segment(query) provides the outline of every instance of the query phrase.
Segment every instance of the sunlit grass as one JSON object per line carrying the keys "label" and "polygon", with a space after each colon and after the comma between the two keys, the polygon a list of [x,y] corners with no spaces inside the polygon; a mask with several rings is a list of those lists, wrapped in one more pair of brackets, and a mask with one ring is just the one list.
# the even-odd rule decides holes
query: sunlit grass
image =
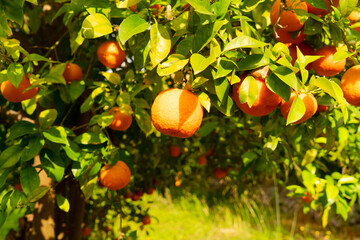
{"label": "sunlit grass", "polygon": [[[290,225],[285,227],[277,225],[275,211],[271,208],[259,205],[245,197],[242,198],[236,206],[221,205],[211,209],[203,202],[194,196],[182,197],[178,199],[171,199],[169,195],[165,198],[157,194],[145,197],[149,202],[149,214],[151,217],[151,224],[138,231],[138,239],[143,240],[187,240],[191,239],[202,240],[301,240],[314,239],[314,235],[304,236],[305,233],[300,231],[295,221],[296,232],[291,230],[291,225],[295,219],[289,219]],[[319,237],[315,239],[336,239],[329,236]]]}

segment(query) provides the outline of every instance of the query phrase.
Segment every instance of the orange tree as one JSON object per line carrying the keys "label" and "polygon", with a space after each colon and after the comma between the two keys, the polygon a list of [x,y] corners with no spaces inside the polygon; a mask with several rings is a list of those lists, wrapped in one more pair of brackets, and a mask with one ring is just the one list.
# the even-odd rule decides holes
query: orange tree
{"label": "orange tree", "polygon": [[[152,194],[155,188],[162,193],[169,188],[173,194],[192,192],[205,197],[209,203],[215,203],[219,195],[235,200],[243,193],[270,179],[288,189],[289,195],[304,199],[304,212],[314,208],[322,213],[322,224],[326,227],[329,217],[336,214],[347,220],[351,207],[358,201],[359,177],[359,109],[355,106],[359,101],[359,46],[360,34],[356,31],[360,24],[348,16],[357,9],[358,1],[244,0],[108,0],[84,1],[2,0],[0,6],[0,78],[1,86],[0,111],[0,240],[9,233],[35,239],[52,239],[63,236],[74,239],[92,235],[94,239],[136,237],[136,229],[122,228],[123,218],[145,225],[151,223],[146,209],[142,209],[141,198],[144,193]],[[177,146],[180,154],[169,154],[169,147]],[[162,102],[153,108],[153,101]],[[168,98],[166,92],[176,93]],[[304,43],[311,51],[303,50]],[[160,92],[161,100],[156,100]]]}

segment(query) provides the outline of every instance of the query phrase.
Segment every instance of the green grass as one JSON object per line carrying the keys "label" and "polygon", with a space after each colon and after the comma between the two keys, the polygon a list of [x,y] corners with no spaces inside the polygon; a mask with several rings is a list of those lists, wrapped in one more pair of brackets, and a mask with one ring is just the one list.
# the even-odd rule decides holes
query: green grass
{"label": "green grass", "polygon": [[[191,239],[198,240],[299,240],[314,239],[314,234],[310,232],[298,230],[299,226],[294,219],[287,219],[288,226],[278,226],[275,212],[271,208],[258,205],[253,201],[243,197],[240,202],[234,206],[226,205],[220,206],[210,209],[207,205],[197,198],[193,196],[189,196],[178,199],[171,199],[169,195],[165,198],[155,194],[146,198],[149,202],[149,214],[151,217],[151,224],[138,231],[138,239],[143,240],[187,240]],[[316,239],[335,239],[321,233]],[[291,233],[291,226],[295,223],[292,235]],[[136,229],[136,225],[131,228]],[[309,236],[302,236],[305,234]]]}

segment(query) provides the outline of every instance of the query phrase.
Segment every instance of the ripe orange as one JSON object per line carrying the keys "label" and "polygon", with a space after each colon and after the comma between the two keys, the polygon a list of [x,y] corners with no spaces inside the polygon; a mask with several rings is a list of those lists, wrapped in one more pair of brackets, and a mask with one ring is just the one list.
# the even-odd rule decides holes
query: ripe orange
{"label": "ripe orange", "polygon": [[153,13],[155,16],[159,14],[159,10],[163,7],[159,4],[155,4],[155,5],[150,6],[150,8],[156,9],[158,10],[153,12]]}
{"label": "ripe orange", "polygon": [[140,196],[136,194],[135,194],[131,197],[132,201],[138,201],[140,198]]}
{"label": "ripe orange", "polygon": [[169,148],[169,152],[170,156],[175,157],[179,157],[181,153],[181,149],[180,147],[175,145],[171,145]]}
{"label": "ripe orange", "polygon": [[97,51],[97,56],[99,61],[105,66],[111,68],[119,68],[124,61],[126,56],[126,53],[120,48],[119,44],[115,41],[109,41],[111,40],[103,42],[98,48]]}
{"label": "ripe orange", "polygon": [[322,57],[312,63],[312,66],[316,73],[321,76],[329,77],[334,76],[341,72],[345,67],[346,62],[346,58],[335,62],[333,59],[334,54],[338,51],[337,50],[335,46],[324,46],[316,51],[314,55],[322,56],[324,57]]}
{"label": "ripe orange", "polygon": [[[317,8],[314,7],[310,4],[306,2],[308,8],[308,12],[313,14],[316,15],[325,15],[329,13],[330,13],[331,9],[330,3],[329,0],[325,0],[326,5],[328,10]],[[337,7],[339,3],[339,0],[334,0],[332,1],[335,7]]]}
{"label": "ripe orange", "polygon": [[132,121],[132,116],[121,112],[119,108],[120,107],[114,107],[110,109],[109,114],[113,114],[114,116],[112,123],[109,125],[109,129],[110,128],[117,131],[124,131],[128,129],[131,125]]}
{"label": "ripe orange", "polygon": [[14,103],[23,101],[29,99],[30,99],[36,95],[38,91],[38,88],[32,88],[24,92],[24,90],[31,86],[29,79],[24,74],[24,76],[20,84],[17,89],[9,80],[8,80],[1,83],[1,92],[4,98],[10,102],[14,102]]}
{"label": "ripe orange", "polygon": [[206,156],[202,155],[203,156],[199,156],[197,161],[199,165],[206,165],[207,164],[207,160]]}
{"label": "ripe orange", "polygon": [[63,76],[65,79],[67,83],[71,83],[73,81],[78,81],[82,80],[83,73],[82,72],[81,68],[76,64],[72,63],[68,63],[66,66],[65,70],[63,74]]}
{"label": "ripe orange", "polygon": [[209,148],[209,149],[205,154],[206,158],[207,157],[211,156],[213,152],[213,148]]}
{"label": "ripe orange", "polygon": [[360,65],[355,65],[346,71],[341,80],[340,85],[341,88],[344,94],[344,97],[349,104],[356,106],[360,106]]}
{"label": "ripe orange", "polygon": [[220,179],[224,177],[228,174],[229,169],[227,168],[215,168],[214,170],[214,174],[217,179]]}
{"label": "ripe orange", "polygon": [[[271,24],[274,25],[278,19],[280,14],[280,21],[279,19],[280,28],[287,31],[295,31],[299,30],[303,27],[304,23],[305,22],[300,22],[300,20],[296,14],[294,10],[295,9],[301,9],[307,11],[308,11],[306,3],[299,0],[286,0],[286,6],[282,6],[281,1],[282,0],[276,0],[273,5],[271,9],[270,14]],[[281,10],[281,16],[280,13],[280,8]]]}
{"label": "ripe orange", "polygon": [[274,36],[277,41],[280,42],[287,44],[289,43],[294,44],[299,44],[305,40],[304,30],[299,31],[295,37],[296,38],[292,38],[291,32],[289,32],[285,30],[279,28],[274,32]]}
{"label": "ripe orange", "polygon": [[302,201],[306,203],[309,203],[313,201],[313,199],[310,193],[306,192],[305,192],[304,196],[301,197]]}
{"label": "ripe orange", "polygon": [[91,234],[91,228],[90,227],[86,227],[82,229],[82,236],[87,237],[89,237]]}
{"label": "ripe orange", "polygon": [[107,163],[104,167],[103,166],[100,172],[100,180],[102,184],[106,187],[111,190],[118,190],[123,188],[130,182],[131,176],[131,172],[129,168],[126,164],[126,163],[122,161],[118,161],[115,165],[110,167]]}
{"label": "ripe orange", "polygon": [[233,96],[232,96],[234,100],[240,109],[247,114],[258,117],[260,116],[264,116],[270,113],[275,110],[281,101],[281,98],[270,90],[267,87],[264,81],[255,78],[257,84],[258,90],[258,94],[257,98],[251,108],[249,107],[248,103],[241,103],[239,98],[240,88],[241,85],[246,76],[243,75],[239,77],[243,80],[241,82],[234,85],[233,88]]}
{"label": "ripe orange", "polygon": [[292,124],[298,124],[303,122],[309,119],[316,113],[318,105],[316,100],[314,96],[310,93],[300,93],[292,92],[290,98],[289,103],[284,100],[282,100],[280,108],[281,110],[282,115],[287,119],[291,106],[296,96],[298,95],[305,105],[305,113],[302,118]]}
{"label": "ripe orange", "polygon": [[163,91],[158,94],[153,103],[151,110],[151,117],[155,128],[163,134],[181,138],[187,138],[193,135],[201,125],[203,116],[203,109],[195,93],[185,90],[172,88]]}
{"label": "ripe orange", "polygon": [[[314,55],[314,49],[310,46],[304,43],[297,44],[299,45],[292,44],[289,48],[290,55],[292,59],[291,64],[294,65],[294,64],[297,59],[297,48],[295,47],[298,47],[301,52],[304,56],[307,55]],[[306,66],[307,71],[308,70],[310,70],[312,66],[311,63]]]}
{"label": "ripe orange", "polygon": [[134,5],[129,7],[130,10],[135,13],[137,9],[137,4]]}
{"label": "ripe orange", "polygon": [[318,105],[317,113],[318,112],[326,112],[328,110],[328,106],[322,105]]}
{"label": "ripe orange", "polygon": [[[351,25],[356,23],[360,21],[360,12],[358,11],[352,11],[348,17],[348,18],[350,21]],[[360,27],[355,27],[357,28],[353,28],[355,29],[353,30],[360,31]]]}
{"label": "ripe orange", "polygon": [[144,216],[142,220],[143,225],[147,225],[151,223],[151,220],[149,216]]}
{"label": "ripe orange", "polygon": [[154,191],[154,188],[152,187],[148,187],[147,192],[148,195],[152,195]]}

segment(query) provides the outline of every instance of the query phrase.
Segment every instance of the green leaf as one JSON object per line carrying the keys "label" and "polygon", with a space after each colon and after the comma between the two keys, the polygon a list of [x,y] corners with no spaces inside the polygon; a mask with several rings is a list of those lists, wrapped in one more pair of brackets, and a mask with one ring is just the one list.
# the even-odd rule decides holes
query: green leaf
{"label": "green leaf", "polygon": [[118,73],[110,72],[106,72],[100,71],[99,73],[104,76],[107,80],[113,84],[118,85],[121,83],[121,78],[119,74]]}
{"label": "green leaf", "polygon": [[91,126],[95,124],[99,125],[100,127],[104,128],[108,126],[112,123],[114,116],[106,113],[103,114],[95,115],[90,119],[89,125]]}
{"label": "green leaf", "polygon": [[[6,168],[8,169],[2,170],[0,172],[0,188],[2,188],[6,182],[8,175],[14,171],[16,169],[12,168]],[[0,220],[0,224],[1,226],[1,222]]]}
{"label": "green leaf", "polygon": [[331,206],[329,206],[325,208],[323,212],[322,219],[322,225],[324,229],[326,226],[327,226],[329,217],[329,213],[331,209]]}
{"label": "green leaf", "polygon": [[226,101],[230,87],[230,85],[227,79],[225,78],[219,78],[214,80],[215,86],[215,91],[218,98],[220,102],[222,102]]}
{"label": "green leaf", "polygon": [[[27,207],[22,207],[24,208],[19,208],[8,210],[6,212],[6,217],[5,218],[3,224],[0,225],[0,239],[7,239],[7,236],[10,230],[13,229],[16,231],[14,232],[18,232],[19,228],[19,219],[26,215],[27,209]],[[5,214],[5,213],[1,212],[0,215],[1,217],[1,214]]]}
{"label": "green leaf", "polygon": [[226,101],[220,102],[218,99],[214,101],[212,101],[213,105],[221,112],[225,115],[227,116],[231,116],[231,110],[233,106],[233,101],[231,97],[229,96],[228,95]]}
{"label": "green leaf", "polygon": [[182,69],[186,66],[189,61],[189,59],[186,59],[183,55],[177,54],[171,54],[166,61],[158,65],[157,72],[159,76],[166,76],[178,71]]}
{"label": "green leaf", "polygon": [[7,140],[11,140],[30,134],[34,134],[38,132],[36,125],[27,121],[20,121],[15,123],[10,127],[9,131],[9,135],[7,139]]}
{"label": "green leaf", "polygon": [[265,80],[266,85],[270,90],[278,95],[287,102],[289,101],[291,93],[291,88],[277,77],[275,74],[272,73],[268,75]]}
{"label": "green leaf", "polygon": [[80,112],[83,113],[89,111],[93,105],[96,97],[104,92],[104,89],[99,87],[100,88],[96,88],[83,103],[80,108]]}
{"label": "green leaf", "polygon": [[137,123],[139,127],[146,135],[147,136],[151,134],[152,132],[153,131],[151,118],[148,112],[144,109],[137,107],[135,109],[134,116]]}
{"label": "green leaf", "polygon": [[246,0],[245,2],[244,0],[242,7],[242,11],[246,12],[250,12],[254,10],[259,4],[265,1],[266,0]]}
{"label": "green leaf", "polygon": [[241,103],[247,103],[250,108],[252,107],[258,96],[258,86],[256,80],[250,75],[249,74],[242,82],[239,91],[239,99]]}
{"label": "green leaf", "polygon": [[246,167],[251,163],[258,158],[257,154],[255,152],[251,151],[248,151],[243,154],[242,154],[241,158],[243,162],[244,166],[245,167]]}
{"label": "green leaf", "polygon": [[177,32],[187,30],[188,23],[189,19],[189,11],[186,11],[181,14],[181,15],[177,17],[173,20],[170,23],[171,26],[173,30]]}
{"label": "green leaf", "polygon": [[203,71],[211,64],[216,61],[216,58],[213,58],[215,57],[210,55],[210,56],[206,58],[200,54],[196,53],[194,54],[192,54],[190,58],[190,63],[194,71],[194,73],[195,75]]}
{"label": "green leaf", "polygon": [[348,202],[344,199],[343,198],[339,198],[339,200],[335,202],[336,206],[336,214],[337,214],[341,215],[345,222],[348,218],[348,213],[351,212],[351,207],[350,207]]}
{"label": "green leaf", "polygon": [[326,10],[330,10],[326,7],[328,6],[326,5],[324,0],[304,0],[308,3],[315,8],[323,9]]}
{"label": "green leaf", "polygon": [[270,62],[269,58],[267,57],[263,54],[252,54],[254,55],[249,55],[239,61],[238,65],[238,69],[241,71],[250,70],[258,68],[269,64]]}
{"label": "green leaf", "polygon": [[207,136],[218,126],[219,122],[217,121],[210,121],[212,122],[207,122],[204,124],[202,124],[202,125],[198,131],[199,135],[199,137],[205,137]]}
{"label": "green leaf", "polygon": [[142,1],[140,0],[116,0],[116,7],[119,8],[127,8],[132,6]]}
{"label": "green leaf", "polygon": [[149,104],[145,99],[141,98],[133,98],[132,100],[135,106],[140,108],[149,109],[151,108]]}
{"label": "green leaf", "polygon": [[202,106],[209,112],[210,112],[211,102],[211,100],[209,96],[204,92],[201,92],[198,94],[198,98]]}
{"label": "green leaf", "polygon": [[317,78],[313,80],[314,85],[320,88],[330,95],[332,97],[341,105],[341,109],[343,113],[345,124],[347,121],[348,115],[347,104],[345,99],[341,88],[338,84],[333,81],[323,77],[319,77],[321,78]]}
{"label": "green leaf", "polygon": [[349,15],[356,8],[358,1],[359,0],[348,0],[344,1],[342,0],[338,2],[340,3],[339,4],[338,8],[340,11],[342,16],[345,17]]}
{"label": "green leaf", "polygon": [[333,202],[334,204],[339,193],[339,189],[334,185],[330,183],[327,183],[326,186],[325,190],[326,192],[327,202],[327,206],[329,206],[333,204]]}
{"label": "green leaf", "polygon": [[35,61],[35,62],[39,61],[54,62],[49,59],[38,54],[33,53],[29,55],[24,58],[22,62],[24,63],[27,62]]}
{"label": "green leaf", "polygon": [[30,193],[27,198],[26,201],[26,203],[32,203],[37,201],[41,199],[50,189],[50,187],[40,186],[42,187],[40,187],[35,190],[31,192]]}
{"label": "green leaf", "polygon": [[297,96],[296,96],[293,101],[288,115],[286,125],[297,121],[303,117],[305,113],[306,109],[305,105],[301,98],[300,98]]}
{"label": "green leaf", "polygon": [[286,67],[282,66],[277,66],[273,65],[269,67],[275,75],[286,84],[295,90],[298,90],[299,86],[298,85],[298,80],[294,72],[290,69]]}
{"label": "green leaf", "polygon": [[100,13],[97,13],[90,15],[85,18],[82,25],[82,32],[84,37],[87,38],[94,39],[92,38],[97,38],[102,36],[107,35],[113,32],[112,24],[111,23],[108,19],[107,17]]}
{"label": "green leaf", "polygon": [[118,31],[118,35],[121,43],[125,46],[126,41],[130,39],[131,37],[148,29],[150,26],[146,21],[135,14],[133,14],[123,20],[119,27]]}
{"label": "green leaf", "polygon": [[73,102],[80,97],[83,92],[84,92],[85,88],[85,81],[81,80],[83,81],[74,81],[68,86],[69,92],[72,102]]}
{"label": "green leaf", "polygon": [[10,63],[10,64],[7,69],[7,77],[12,84],[13,84],[17,89],[20,84],[24,76],[24,70],[22,65],[18,63]]}
{"label": "green leaf", "polygon": [[43,130],[43,134],[45,138],[52,142],[62,144],[69,145],[69,142],[68,142],[66,130],[62,127],[60,126],[56,126],[51,128]]}
{"label": "green leaf", "polygon": [[65,69],[66,65],[66,63],[61,63],[63,64],[58,64],[54,66],[51,68],[49,73],[44,77],[44,81],[48,83],[55,83],[66,84],[66,82],[63,76],[63,73]]}
{"label": "green leaf", "polygon": [[81,154],[81,150],[79,146],[74,142],[70,140],[69,141],[69,145],[63,147],[66,154],[71,160],[75,161],[79,161],[80,159]]}
{"label": "green leaf", "polygon": [[22,7],[23,1],[19,0],[2,0],[1,3],[0,7],[5,13],[7,18],[17,23],[21,26],[23,25],[24,20],[23,5]]}
{"label": "green leaf", "polygon": [[2,169],[5,168],[9,168],[15,165],[19,162],[21,156],[24,148],[22,145],[14,145],[5,149],[0,155],[0,166]]}
{"label": "green leaf", "polygon": [[101,144],[106,142],[107,141],[108,141],[107,137],[102,133],[88,132],[86,132],[76,137],[74,140],[77,143],[86,145],[91,144]]}
{"label": "green leaf", "polygon": [[167,57],[171,49],[171,39],[169,34],[165,27],[163,25],[159,25],[157,22],[151,26],[150,31],[150,39],[151,45],[150,56],[153,67],[156,67],[161,61]]}
{"label": "green leaf", "polygon": [[200,76],[196,78],[192,81],[191,86],[192,88],[196,88],[200,87],[200,86],[208,81],[209,81],[209,79],[201,76]]}
{"label": "green leaf", "polygon": [[57,117],[57,113],[58,114],[56,109],[49,109],[42,111],[39,115],[39,124],[41,128],[45,129],[49,127],[53,124]]}
{"label": "green leaf", "polygon": [[223,52],[228,51],[233,49],[242,48],[254,48],[267,46],[269,44],[257,40],[253,38],[243,35],[234,39],[227,44],[225,46]]}
{"label": "green leaf", "polygon": [[43,147],[45,143],[45,141],[43,137],[39,135],[38,135],[29,139],[29,143],[28,144],[24,149],[23,153],[21,157],[21,162],[23,163],[27,161],[32,160],[40,151]]}
{"label": "green leaf", "polygon": [[219,63],[217,67],[218,69],[214,77],[215,79],[227,76],[229,74],[233,71],[237,69],[237,64],[234,62],[225,58],[221,58],[221,60],[217,63]]}
{"label": "green leaf", "polygon": [[301,165],[302,166],[304,166],[311,163],[315,160],[318,153],[319,152],[315,149],[310,149],[308,150],[307,150],[302,160]]}
{"label": "green leaf", "polygon": [[60,182],[62,179],[64,175],[65,171],[65,165],[62,159],[55,153],[47,149],[43,149],[40,154],[40,159],[42,167],[50,178],[58,182]]}
{"label": "green leaf", "polygon": [[37,102],[35,97],[33,97],[33,98],[25,100],[21,102],[22,109],[29,115],[32,115],[35,111],[37,107]]}
{"label": "green leaf", "polygon": [[194,9],[197,12],[208,15],[213,15],[210,8],[210,1],[206,0],[186,0]]}
{"label": "green leaf", "polygon": [[34,167],[30,165],[21,170],[20,175],[20,182],[23,190],[27,195],[37,189],[40,185],[40,178],[38,173]]}
{"label": "green leaf", "polygon": [[68,199],[60,195],[56,194],[56,201],[58,206],[62,211],[67,212],[70,210],[70,205]]}
{"label": "green leaf", "polygon": [[229,22],[226,20],[218,20],[214,23],[211,23],[203,26],[199,28],[196,32],[194,36],[194,40],[192,42],[193,46],[192,47],[193,53],[199,52],[200,51],[205,47],[212,41],[223,25],[224,25]]}

